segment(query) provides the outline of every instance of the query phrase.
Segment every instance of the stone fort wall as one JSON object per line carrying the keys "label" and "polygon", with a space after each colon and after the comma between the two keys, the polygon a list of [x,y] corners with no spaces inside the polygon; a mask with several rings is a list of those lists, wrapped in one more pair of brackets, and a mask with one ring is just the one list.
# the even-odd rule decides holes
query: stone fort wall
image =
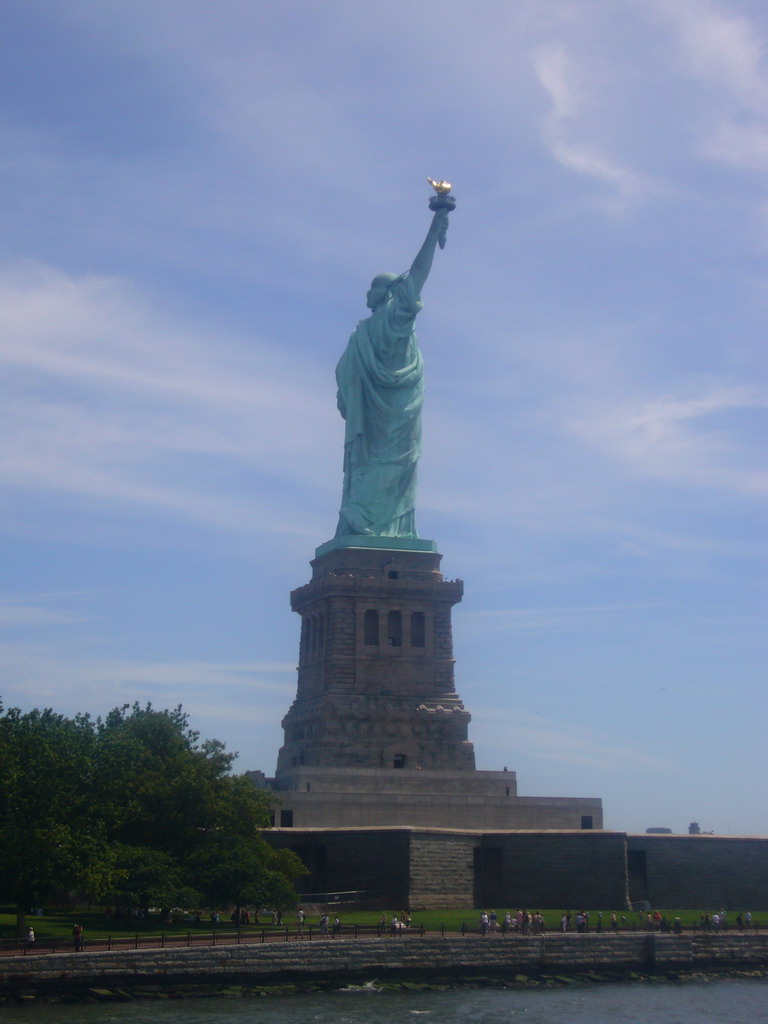
{"label": "stone fort wall", "polygon": [[655,906],[698,908],[714,911],[723,908],[734,910],[761,909],[768,907],[768,838],[691,835],[633,835],[627,836],[627,844],[630,896],[634,901],[647,900]]}
{"label": "stone fort wall", "polygon": [[302,887],[306,892],[365,891],[383,908],[494,907],[621,909],[643,901],[659,909],[768,910],[768,839],[703,836],[629,835],[618,832],[564,830],[491,832],[393,827],[349,829],[274,829],[264,834],[271,844],[296,850],[311,871]]}

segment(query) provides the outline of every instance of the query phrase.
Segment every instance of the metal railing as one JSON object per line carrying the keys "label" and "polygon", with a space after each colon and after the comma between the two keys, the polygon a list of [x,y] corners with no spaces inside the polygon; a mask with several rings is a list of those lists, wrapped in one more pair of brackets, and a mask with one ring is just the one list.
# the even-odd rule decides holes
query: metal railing
{"label": "metal railing", "polygon": [[[246,925],[235,930],[187,931],[145,935],[140,934],[112,936],[91,940],[82,936],[77,947],[73,939],[40,937],[30,944],[26,939],[0,939],[0,956],[28,955],[63,952],[108,951],[226,945],[277,942],[372,938],[389,937],[403,939],[436,935],[480,936],[482,931],[477,924],[463,922],[449,930],[444,923],[429,933],[421,923],[408,927],[381,922],[373,925],[352,924],[335,926],[330,919],[326,925],[311,924],[284,926]],[[537,935],[589,935],[633,934],[644,932],[665,933],[662,929],[651,928],[628,921],[615,932],[609,927],[595,928],[579,934],[574,928],[564,933],[556,928]],[[683,929],[685,933],[696,935],[722,936],[727,934],[758,935],[764,926],[754,921],[749,928],[739,929],[732,925],[728,929],[704,930],[698,922]],[[489,933],[497,938],[538,937],[534,932],[523,932],[500,925]],[[668,929],[666,934],[675,934],[674,929]]]}
{"label": "metal railing", "polygon": [[77,947],[73,939],[40,937],[31,943],[24,939],[0,939],[0,955],[27,955],[58,952],[109,951],[124,949],[174,948],[207,945],[211,946],[282,941],[376,937],[389,936],[395,937],[424,936],[426,932],[423,925],[415,925],[410,928],[381,924],[373,925],[336,925],[330,920],[327,925],[310,924],[286,926],[244,926],[233,931],[217,930],[194,932],[189,930],[185,933],[175,932],[158,935],[122,935],[90,940],[82,936]]}

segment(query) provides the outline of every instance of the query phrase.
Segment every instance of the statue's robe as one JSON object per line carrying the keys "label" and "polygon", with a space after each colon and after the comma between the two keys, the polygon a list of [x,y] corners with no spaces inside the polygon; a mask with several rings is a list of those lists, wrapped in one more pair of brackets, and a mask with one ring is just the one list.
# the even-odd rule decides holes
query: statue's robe
{"label": "statue's robe", "polygon": [[405,273],[390,286],[386,299],[375,308],[369,317],[358,324],[337,367],[338,407],[346,422],[342,505],[336,536],[361,535],[416,537],[415,516],[416,470],[421,451],[421,411],[423,403],[423,362],[414,331],[414,321],[423,304],[409,275]]}

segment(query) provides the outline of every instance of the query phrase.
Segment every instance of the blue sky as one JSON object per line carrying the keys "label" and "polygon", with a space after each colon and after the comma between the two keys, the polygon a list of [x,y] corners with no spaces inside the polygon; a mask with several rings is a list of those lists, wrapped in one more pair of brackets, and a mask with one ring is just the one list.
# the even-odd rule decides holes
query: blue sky
{"label": "blue sky", "polygon": [[333,535],[340,497],[343,424],[335,409],[334,369],[376,272],[407,270],[429,224],[427,175],[452,180],[457,201],[445,250],[437,254],[418,327],[428,375],[418,513],[419,534],[437,540],[446,577],[465,580],[465,600],[454,612],[457,688],[470,711],[478,768],[516,770],[521,795],[602,796],[606,827],[636,831],[662,825],[684,832],[691,820],[719,833],[766,834],[766,456],[766,309],[768,305],[768,9],[761,0],[480,0],[474,3],[261,2],[25,0],[3,7],[0,186],[0,432],[0,692],[6,705],[100,714],[129,700],[186,708],[196,729],[240,752],[237,768],[274,771],[283,715],[294,696],[299,622],[289,609],[288,592],[308,580],[313,549]]}

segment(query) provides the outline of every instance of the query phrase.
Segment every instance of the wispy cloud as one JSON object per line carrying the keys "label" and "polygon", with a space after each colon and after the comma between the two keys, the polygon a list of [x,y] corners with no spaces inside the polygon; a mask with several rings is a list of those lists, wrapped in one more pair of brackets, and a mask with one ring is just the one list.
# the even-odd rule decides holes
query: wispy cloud
{"label": "wispy cloud", "polygon": [[502,707],[479,706],[472,709],[475,734],[482,735],[484,742],[495,748],[513,750],[522,758],[596,769],[602,772],[638,770],[655,773],[669,769],[673,765],[670,760],[636,748],[628,738],[604,735],[597,731],[554,719],[535,713],[511,712]]}
{"label": "wispy cloud", "polygon": [[[98,658],[85,646],[40,644],[28,645],[0,643],[0,673],[3,679],[0,698],[4,706],[20,706],[23,711],[36,707],[52,707],[59,713],[71,715],[87,711],[94,717],[103,716],[114,707],[135,703],[150,703],[157,709],[181,706],[203,739],[222,739],[231,752],[241,752],[236,771],[259,767],[270,772],[279,738],[275,727],[290,702],[294,689],[295,665],[277,662],[235,663]],[[268,737],[269,751],[265,754],[263,737]]]}
{"label": "wispy cloud", "polygon": [[[208,730],[205,735],[216,734],[219,722],[275,722],[287,708],[295,683],[295,664],[280,662],[227,662],[179,660],[168,661],[112,658],[101,657],[86,643],[69,642],[53,643],[48,639],[42,643],[26,644],[10,641],[0,645],[0,671],[4,681],[0,695],[8,703],[17,703],[25,707],[52,706],[64,713],[73,714],[87,709],[101,715],[112,707],[137,700],[141,703],[149,701],[159,708],[180,705]],[[45,623],[38,618],[34,624],[42,627]],[[248,701],[243,698],[245,692],[250,694]]]}
{"label": "wispy cloud", "polygon": [[462,620],[472,633],[527,633],[544,634],[581,633],[595,629],[604,630],[611,619],[625,620],[628,613],[635,616],[638,612],[657,611],[658,605],[633,603],[617,604],[565,607],[527,607],[486,610],[481,613],[466,612],[462,613]]}
{"label": "wispy cloud", "polygon": [[[122,502],[236,528],[288,528],[260,487],[234,485],[235,477],[222,487],[221,468],[229,461],[240,466],[239,481],[253,481],[259,475],[324,484],[323,472],[297,425],[312,422],[314,437],[336,426],[330,401],[321,402],[308,360],[300,364],[257,339],[224,339],[190,324],[168,323],[124,280],[93,276],[75,278],[43,265],[26,263],[9,269],[0,278],[0,364],[5,367],[2,467],[5,484],[54,490],[115,504]],[[300,533],[306,528],[297,517],[289,526]]]}
{"label": "wispy cloud", "polygon": [[754,412],[763,416],[768,406],[768,397],[754,387],[715,385],[687,398],[666,396],[632,402],[626,399],[620,407],[605,407],[572,422],[571,428],[591,444],[613,454],[631,471],[678,485],[723,489],[747,495],[765,495],[768,491],[768,470],[763,464],[763,447],[756,442],[762,431],[754,430],[754,446],[748,443],[749,432],[735,430],[727,415]]}
{"label": "wispy cloud", "polygon": [[602,148],[598,139],[590,138],[595,129],[582,121],[580,116],[591,99],[584,76],[579,74],[577,64],[562,45],[551,44],[538,50],[534,57],[534,67],[539,80],[549,97],[551,109],[543,127],[543,138],[556,160],[567,169],[594,179],[609,187],[614,207],[620,209],[657,189],[646,177],[615,160]]}
{"label": "wispy cloud", "polygon": [[673,23],[678,32],[687,73],[712,87],[709,102],[701,107],[702,126],[707,125],[700,138],[701,154],[707,158],[747,170],[765,170],[768,164],[768,67],[766,60],[767,31],[757,18],[735,13],[720,2],[683,0],[673,4],[656,4],[660,19]]}
{"label": "wispy cloud", "polygon": [[77,622],[85,621],[86,616],[81,613],[58,606],[40,599],[20,600],[0,597],[0,629],[5,628],[34,627],[38,626],[47,627],[59,625],[67,626]]}
{"label": "wispy cloud", "polygon": [[677,25],[689,68],[696,74],[721,86],[751,109],[764,112],[768,103],[768,81],[765,60],[765,48],[768,38],[759,21],[742,14],[737,14],[716,0],[681,0],[674,4],[657,4],[661,16]]}

